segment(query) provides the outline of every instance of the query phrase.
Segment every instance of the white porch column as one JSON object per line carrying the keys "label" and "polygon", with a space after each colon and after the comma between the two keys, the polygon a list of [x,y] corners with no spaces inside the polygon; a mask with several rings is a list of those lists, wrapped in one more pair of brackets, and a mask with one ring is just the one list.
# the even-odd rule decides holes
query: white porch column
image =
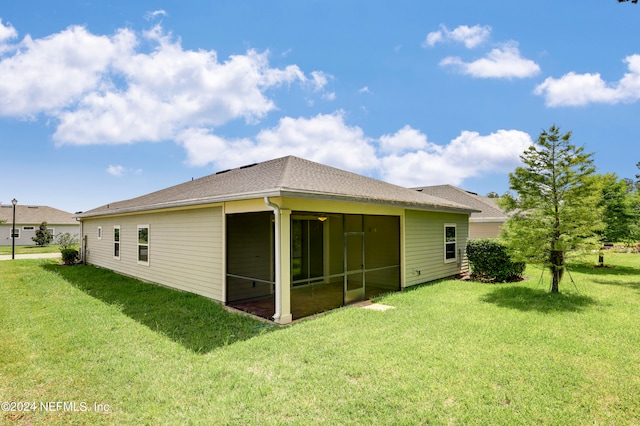
{"label": "white porch column", "polygon": [[287,324],[292,322],[291,305],[291,255],[290,251],[291,243],[291,210],[285,209],[280,209],[279,228],[275,227],[278,234],[276,250],[279,250],[279,281],[276,281],[276,304],[280,309],[275,311],[280,313],[279,318],[274,318],[275,322],[281,324]]}

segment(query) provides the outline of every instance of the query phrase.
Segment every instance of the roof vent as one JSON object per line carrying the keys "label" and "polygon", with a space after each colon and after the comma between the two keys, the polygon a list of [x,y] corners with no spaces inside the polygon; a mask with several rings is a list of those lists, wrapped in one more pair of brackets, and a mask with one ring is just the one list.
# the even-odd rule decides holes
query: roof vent
{"label": "roof vent", "polygon": [[232,169],[227,169],[225,170],[219,171],[215,173],[217,175],[225,173],[230,171]]}
{"label": "roof vent", "polygon": [[252,167],[257,165],[257,163],[252,163],[252,164],[241,166],[240,169],[244,169]]}
{"label": "roof vent", "polygon": [[38,206],[28,206],[29,209],[38,209]]}

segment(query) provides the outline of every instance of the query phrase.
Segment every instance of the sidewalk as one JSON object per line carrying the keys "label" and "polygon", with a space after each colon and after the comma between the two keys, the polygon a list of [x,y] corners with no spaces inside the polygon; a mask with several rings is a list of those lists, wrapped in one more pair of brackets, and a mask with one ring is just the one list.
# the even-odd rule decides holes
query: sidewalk
{"label": "sidewalk", "polygon": [[[16,254],[15,257],[16,260],[23,259],[30,259],[53,258],[60,258],[62,253],[41,253],[39,254]],[[0,261],[7,260],[11,260],[13,256],[9,255],[0,255]]]}

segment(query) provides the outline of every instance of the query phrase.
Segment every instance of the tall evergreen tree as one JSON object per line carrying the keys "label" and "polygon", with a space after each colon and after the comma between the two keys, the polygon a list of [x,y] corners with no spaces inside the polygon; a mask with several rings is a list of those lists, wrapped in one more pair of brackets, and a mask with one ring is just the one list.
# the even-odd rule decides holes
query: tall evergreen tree
{"label": "tall evergreen tree", "polygon": [[531,145],[520,157],[524,165],[509,174],[510,189],[515,191],[515,196],[507,194],[501,200],[502,207],[513,212],[502,234],[516,259],[548,265],[552,273],[551,292],[558,292],[565,266],[566,252],[586,246],[592,246],[598,243],[596,232],[602,228],[601,214],[598,205],[600,199],[593,160],[593,154],[584,152],[584,147],[577,147],[571,143],[571,131],[561,136],[559,128],[554,125],[540,133],[536,145]]}

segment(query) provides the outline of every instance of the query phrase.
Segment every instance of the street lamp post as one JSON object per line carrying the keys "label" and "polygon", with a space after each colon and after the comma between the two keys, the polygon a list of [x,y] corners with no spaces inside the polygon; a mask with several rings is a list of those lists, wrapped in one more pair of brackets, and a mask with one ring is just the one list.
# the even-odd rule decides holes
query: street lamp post
{"label": "street lamp post", "polygon": [[13,218],[11,234],[12,234],[12,260],[15,259],[15,213],[17,201],[14,197],[14,199],[12,199],[13,211]]}

